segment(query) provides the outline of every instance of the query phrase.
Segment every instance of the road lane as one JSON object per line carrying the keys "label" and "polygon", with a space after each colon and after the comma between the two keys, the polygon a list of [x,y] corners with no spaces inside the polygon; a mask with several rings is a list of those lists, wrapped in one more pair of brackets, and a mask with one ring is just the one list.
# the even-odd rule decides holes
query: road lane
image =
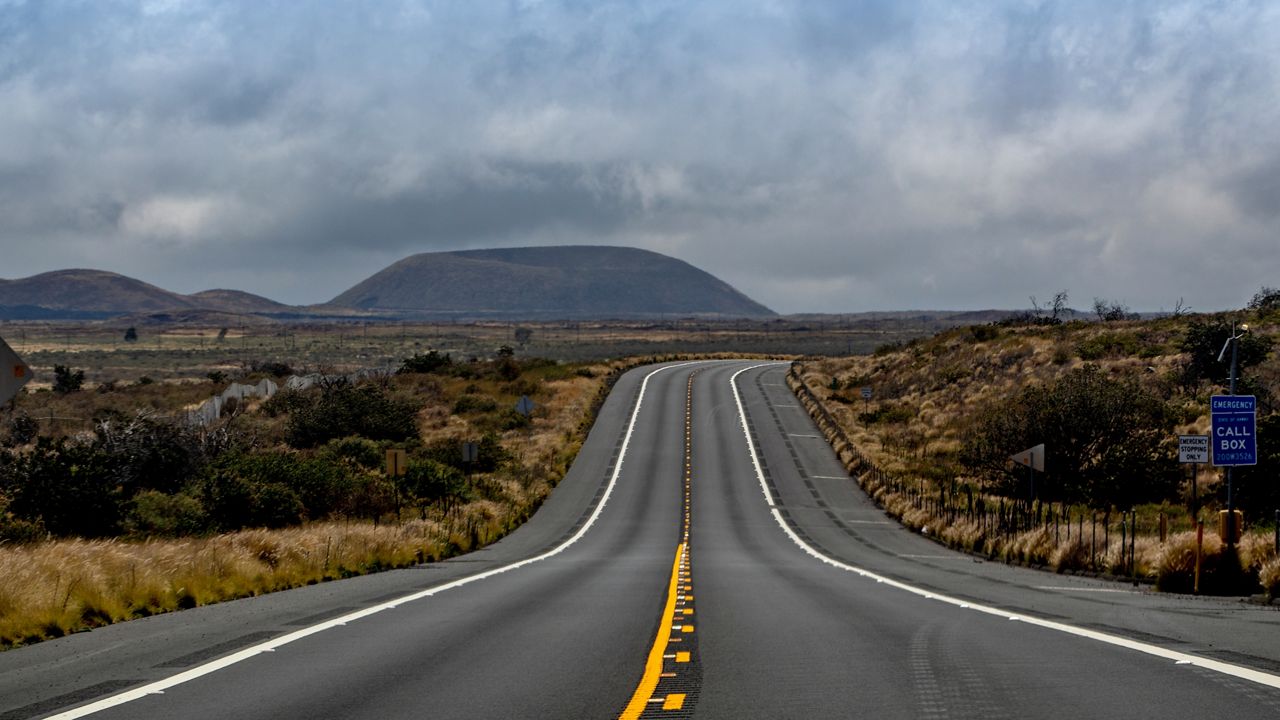
{"label": "road lane", "polygon": [[[1199,716],[1274,717],[1280,709],[1280,693],[1230,676],[1053,630],[944,603],[892,587],[893,579],[875,580],[816,560],[783,532],[766,502],[741,428],[736,442],[724,434],[725,421],[717,416],[695,426],[695,483],[694,579],[699,588],[704,682],[697,717],[842,717],[857,713],[881,717],[1000,717]],[[1035,606],[1050,592],[1034,589],[1052,575],[1011,568],[1019,581],[992,582],[981,574],[994,564],[955,563],[955,555],[927,541],[876,522],[884,517],[846,480],[822,488],[815,476],[843,474],[828,447],[797,448],[793,439],[813,433],[812,424],[801,416],[773,421],[790,395],[776,390],[785,368],[747,370],[739,379],[759,454],[778,509],[801,539],[849,563],[884,564],[901,579],[941,591],[957,583],[978,593]],[[1080,618],[1124,620],[1124,613],[1101,611],[1096,599],[1067,598],[1058,604]],[[730,402],[726,368],[708,371],[707,404],[718,409]],[[848,530],[894,537],[889,550],[863,535],[848,534]],[[1256,624],[1276,639],[1275,615]],[[1142,595],[1124,598],[1120,610],[1150,599]]]}
{"label": "road lane", "polygon": [[[415,717],[427,706],[437,717],[601,717],[615,715],[633,690],[662,605],[665,577],[681,533],[684,391],[692,364],[628,374],[619,382],[568,477],[530,523],[490,549],[438,566],[456,579],[492,569],[512,559],[539,555],[575,532],[620,448],[626,418],[644,376],[650,379],[616,483],[595,524],[576,542],[554,557],[319,632],[139,700],[98,713],[93,717],[299,717],[305,715],[356,717]],[[70,641],[56,653],[26,653],[40,646],[0,655],[0,687],[7,692],[21,676],[39,672],[61,677],[58,687],[94,687],[102,675],[139,682],[166,677],[183,668],[182,658],[202,648],[138,631],[139,640],[117,630],[115,643]],[[58,695],[20,705],[1,693],[0,717],[44,715]],[[433,584],[430,570],[400,572],[400,595]],[[239,600],[228,621],[254,619],[256,602]],[[274,611],[271,622],[245,622],[239,630],[267,626],[264,635],[288,629]],[[100,673],[86,675],[74,652],[78,643]],[[114,654],[132,663],[128,669],[102,670]],[[139,657],[133,645],[149,645],[150,656]],[[394,591],[372,600],[385,606]],[[36,660],[29,668],[20,662],[24,654]]]}

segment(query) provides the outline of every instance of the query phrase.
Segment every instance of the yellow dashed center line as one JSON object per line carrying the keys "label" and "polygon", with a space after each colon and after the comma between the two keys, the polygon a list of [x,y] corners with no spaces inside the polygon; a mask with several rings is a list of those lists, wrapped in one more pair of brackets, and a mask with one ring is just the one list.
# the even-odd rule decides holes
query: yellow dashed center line
{"label": "yellow dashed center line", "polygon": [[[682,664],[691,662],[691,651],[667,652],[669,645],[682,642],[682,637],[672,637],[673,633],[694,633],[694,625],[684,624],[695,611],[688,606],[693,602],[689,542],[691,522],[692,438],[692,391],[695,372],[690,375],[687,388],[685,427],[685,447],[683,489],[683,513],[682,542],[677,548],[669,584],[667,601],[655,640],[650,652],[643,676],[626,708],[620,716],[620,720],[633,720],[640,717],[647,708],[661,704],[661,710],[682,710],[688,693],[672,693],[661,696],[655,694],[660,680],[676,678],[678,674],[674,669],[665,667],[666,661]],[[684,621],[677,624],[677,617]]]}

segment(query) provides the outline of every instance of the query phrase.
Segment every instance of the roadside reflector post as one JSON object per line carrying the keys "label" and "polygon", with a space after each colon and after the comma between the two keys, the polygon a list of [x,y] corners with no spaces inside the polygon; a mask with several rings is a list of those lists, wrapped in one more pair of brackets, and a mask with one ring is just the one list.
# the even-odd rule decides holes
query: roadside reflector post
{"label": "roadside reflector post", "polygon": [[1130,536],[1130,560],[1132,568],[1132,574],[1133,584],[1136,588],[1138,584],[1138,572],[1136,564],[1136,545],[1137,523],[1137,510],[1132,511],[1132,524]]}
{"label": "roadside reflector post", "polygon": [[1162,545],[1166,540],[1167,536],[1168,522],[1167,524],[1168,519],[1165,513],[1162,510],[1159,514],[1159,538]]}
{"label": "roadside reflector post", "polygon": [[1129,515],[1122,512],[1120,528],[1121,537],[1120,550],[1120,569],[1122,573],[1127,564],[1126,559],[1127,542],[1126,544],[1129,521]]}
{"label": "roadside reflector post", "polygon": [[1197,519],[1196,540],[1195,569],[1194,575],[1193,594],[1199,595],[1200,587],[1202,557],[1203,537],[1204,521]]}

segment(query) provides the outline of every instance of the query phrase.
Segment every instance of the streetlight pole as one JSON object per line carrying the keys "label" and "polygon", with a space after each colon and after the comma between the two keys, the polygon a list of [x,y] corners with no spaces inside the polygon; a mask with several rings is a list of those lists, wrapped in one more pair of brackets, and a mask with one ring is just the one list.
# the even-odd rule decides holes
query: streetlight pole
{"label": "streetlight pole", "polygon": [[[1236,327],[1233,323],[1231,336],[1226,340],[1217,360],[1222,361],[1228,343],[1231,347],[1231,361],[1229,379],[1229,395],[1235,396],[1236,392],[1238,365],[1238,341],[1249,329],[1248,324],[1241,324],[1240,332],[1236,333]],[[1234,548],[1236,541],[1236,521],[1232,481],[1232,473],[1233,467],[1229,465],[1225,469],[1225,476],[1227,488],[1227,545],[1229,550]]]}

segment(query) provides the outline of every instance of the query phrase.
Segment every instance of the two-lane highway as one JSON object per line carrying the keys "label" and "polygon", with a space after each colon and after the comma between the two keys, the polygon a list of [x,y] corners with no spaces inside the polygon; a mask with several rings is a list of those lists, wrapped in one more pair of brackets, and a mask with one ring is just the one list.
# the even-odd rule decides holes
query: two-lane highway
{"label": "two-lane highway", "polygon": [[632,371],[620,380],[569,474],[530,523],[490,548],[449,562],[355,579],[128,623],[0,655],[0,717],[171,718],[573,718],[660,717],[732,718],[1280,717],[1280,615],[1230,600],[1159,596],[1103,583],[986,563],[947,550],[894,524],[856,488],[785,385],[785,364],[722,361],[671,364]]}

